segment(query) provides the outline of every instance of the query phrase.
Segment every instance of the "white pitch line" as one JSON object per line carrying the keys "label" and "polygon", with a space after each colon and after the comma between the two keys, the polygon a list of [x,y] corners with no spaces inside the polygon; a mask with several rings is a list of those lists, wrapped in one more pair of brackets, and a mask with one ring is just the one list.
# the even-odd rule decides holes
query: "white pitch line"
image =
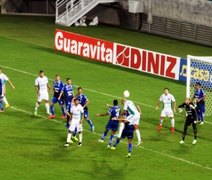
{"label": "white pitch line", "polygon": [[[158,154],[162,156],[168,157],[172,159],[176,160],[192,165],[200,167],[204,169],[206,169],[212,171],[212,168],[207,166],[202,165],[197,163],[195,163],[191,161],[183,159],[184,158],[176,157],[175,156],[165,153],[161,152],[148,148],[140,146],[135,146],[135,147],[144,149],[144,150],[155,153],[156,154]],[[22,112],[26,114],[32,115],[32,113],[26,110],[18,108],[11,106],[13,107],[9,107],[12,109],[16,111]],[[83,129],[86,131],[93,134],[97,135],[101,137],[101,134],[94,132],[90,132],[89,130]],[[64,124],[64,123],[55,119],[51,119],[50,121],[56,122],[57,123]],[[38,117],[42,117],[41,118],[49,120],[49,119],[48,118],[44,116],[38,115]]]}
{"label": "white pitch line", "polygon": [[[2,67],[6,69],[8,69],[21,73],[25,74],[30,76],[37,77],[38,75],[28,72],[18,69],[3,65],[0,65]],[[117,96],[102,92],[87,88],[83,88],[86,90],[91,92],[100,94],[106,96],[115,98],[122,99],[122,97]],[[146,107],[155,109],[155,107],[147,104],[136,101],[133,101],[136,103]],[[212,125],[212,122],[205,121],[205,123]],[[176,114],[180,116],[184,116],[184,115],[177,113]],[[49,80],[53,81],[53,79],[49,78]],[[80,86],[75,84],[76,87],[78,87]]]}

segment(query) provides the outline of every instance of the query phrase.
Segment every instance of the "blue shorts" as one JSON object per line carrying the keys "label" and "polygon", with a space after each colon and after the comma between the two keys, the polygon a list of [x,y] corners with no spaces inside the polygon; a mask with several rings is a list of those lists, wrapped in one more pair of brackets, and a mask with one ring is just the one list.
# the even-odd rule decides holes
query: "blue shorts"
{"label": "blue shorts", "polygon": [[85,119],[89,117],[88,108],[86,106],[84,109],[84,117]]}
{"label": "blue shorts", "polygon": [[119,121],[109,120],[106,126],[106,129],[114,131],[117,131],[118,129]]}
{"label": "blue shorts", "polygon": [[58,97],[53,96],[52,100],[52,104],[53,102],[54,104],[58,102],[61,106],[62,104],[63,106],[64,102],[62,98],[59,100],[58,101]]}
{"label": "blue shorts", "polygon": [[134,125],[125,124],[125,127],[122,133],[121,138],[126,138],[127,137],[129,139],[133,139],[134,127]]}

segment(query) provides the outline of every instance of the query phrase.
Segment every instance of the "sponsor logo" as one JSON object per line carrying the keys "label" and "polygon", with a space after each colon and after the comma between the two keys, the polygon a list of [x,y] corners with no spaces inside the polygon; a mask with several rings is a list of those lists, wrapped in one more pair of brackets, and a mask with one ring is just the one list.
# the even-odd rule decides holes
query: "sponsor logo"
{"label": "sponsor logo", "polygon": [[115,63],[117,65],[145,72],[161,76],[166,77],[173,79],[178,79],[179,67],[179,63],[180,59],[177,57],[172,56],[159,53],[137,48],[132,47],[115,43],[116,50]]}
{"label": "sponsor logo", "polygon": [[113,61],[113,43],[108,42],[89,37],[76,34],[63,31],[59,30],[56,30],[55,35],[55,49],[61,51],[72,54],[82,56],[86,58],[89,58],[105,62],[112,63]]}

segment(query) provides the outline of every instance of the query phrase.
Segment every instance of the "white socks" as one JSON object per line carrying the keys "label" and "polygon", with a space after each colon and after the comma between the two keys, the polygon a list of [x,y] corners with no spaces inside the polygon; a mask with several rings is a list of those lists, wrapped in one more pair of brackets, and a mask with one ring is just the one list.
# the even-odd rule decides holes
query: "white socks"
{"label": "white socks", "polygon": [[35,111],[37,111],[39,106],[40,106],[38,102],[36,102],[35,107]]}
{"label": "white socks", "polygon": [[164,124],[163,123],[163,119],[160,119],[160,125]]}
{"label": "white socks", "polygon": [[122,133],[125,126],[125,125],[122,121],[120,124],[118,137],[121,138]]}
{"label": "white socks", "polygon": [[81,133],[79,133],[79,143],[82,143],[82,138],[83,134]]}
{"label": "white socks", "polygon": [[136,129],[135,132],[137,136],[138,142],[141,142],[141,137],[139,129]]}
{"label": "white socks", "polygon": [[50,113],[50,107],[49,103],[45,103],[46,111],[49,116]]}
{"label": "white socks", "polygon": [[5,96],[2,98],[2,99],[5,104],[8,105],[9,104]]}
{"label": "white socks", "polygon": [[171,126],[174,127],[175,126],[175,122],[174,118],[172,119],[171,120]]}
{"label": "white socks", "polygon": [[67,138],[67,143],[70,143],[72,135],[72,133],[68,133]]}

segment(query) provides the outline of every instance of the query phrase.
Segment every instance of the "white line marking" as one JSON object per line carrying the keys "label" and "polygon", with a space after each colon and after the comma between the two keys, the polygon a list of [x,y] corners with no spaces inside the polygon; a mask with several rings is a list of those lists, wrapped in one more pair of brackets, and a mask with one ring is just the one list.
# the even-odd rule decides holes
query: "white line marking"
{"label": "white line marking", "polygon": [[[21,73],[25,74],[30,76],[37,77],[38,75],[28,72],[18,69],[2,65],[0,65],[2,67],[6,69],[8,69]],[[122,97],[117,96],[102,92],[87,88],[83,88],[86,90],[91,92],[100,94],[106,96],[115,98],[122,99]],[[146,107],[155,109],[155,107],[147,104],[136,101],[133,101],[136,103]],[[205,123],[212,125],[212,122],[205,121]],[[183,116],[184,116],[184,115],[177,113],[176,114],[176,115]],[[49,80],[53,81],[53,79],[49,78]],[[76,87],[80,87],[79,86],[75,84]]]}
{"label": "white line marking", "polygon": [[[186,160],[182,158],[173,156],[174,155],[171,155],[161,152],[148,148],[140,146],[135,146],[135,147],[144,149],[144,150],[155,153],[156,154],[162,155],[163,156],[168,157],[172,159],[180,161],[191,165],[198,166],[198,167],[212,171],[212,168],[207,166],[202,165],[197,163],[191,162],[193,161]],[[12,109],[16,111],[22,112],[26,114],[32,115],[32,113],[23,109],[18,108],[14,107],[9,107]],[[86,131],[93,134],[97,135],[101,137],[101,134],[100,134],[93,132],[88,131],[90,130],[83,129]],[[55,119],[51,119],[50,121],[53,121],[57,123],[64,124],[64,123]],[[44,116],[39,116],[41,115],[37,116],[40,117],[44,119],[47,119],[48,121],[48,118]]]}

